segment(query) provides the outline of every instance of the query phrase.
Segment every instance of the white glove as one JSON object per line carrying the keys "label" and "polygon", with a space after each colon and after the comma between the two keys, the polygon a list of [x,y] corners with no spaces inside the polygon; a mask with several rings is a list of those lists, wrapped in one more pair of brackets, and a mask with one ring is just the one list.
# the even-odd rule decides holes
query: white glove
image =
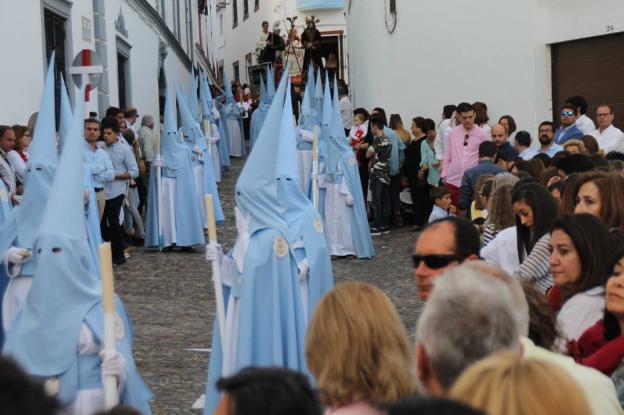
{"label": "white glove", "polygon": [[345,199],[346,203],[347,206],[352,207],[354,203],[354,200],[352,196],[351,195],[347,195]]}
{"label": "white glove", "polygon": [[202,153],[203,155],[203,152],[201,148],[199,146],[195,145],[194,145],[192,149],[192,151],[196,153],[201,155]]}
{"label": "white glove", "polygon": [[205,250],[205,257],[208,262],[211,262],[216,260],[220,262],[221,258],[223,255],[223,250],[221,244],[210,244],[210,243],[206,245]]}
{"label": "white glove", "polygon": [[116,376],[118,379],[122,379],[125,375],[126,370],[127,366],[127,362],[121,353],[117,351],[108,351],[102,350],[99,355],[102,359],[101,367],[102,375],[105,376]]}
{"label": "white glove", "polygon": [[12,247],[7,250],[5,257],[5,262],[13,264],[22,264],[27,261],[27,259],[31,256],[31,252],[27,249],[16,247]]}
{"label": "white glove", "polygon": [[299,275],[298,273],[299,280],[304,280],[306,277],[309,271],[310,266],[308,261],[306,257],[305,259],[298,263]]}
{"label": "white glove", "polygon": [[84,190],[83,192],[84,204],[87,205],[89,203],[90,199],[90,192],[88,190]]}
{"label": "white glove", "polygon": [[162,159],[158,158],[156,158],[153,163],[155,167],[161,167],[163,166],[163,162]]}

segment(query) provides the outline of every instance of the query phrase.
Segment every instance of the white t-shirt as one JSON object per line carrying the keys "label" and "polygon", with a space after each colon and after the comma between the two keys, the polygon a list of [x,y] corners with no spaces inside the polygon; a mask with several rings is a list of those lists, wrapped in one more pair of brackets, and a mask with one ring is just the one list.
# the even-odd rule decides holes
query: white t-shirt
{"label": "white t-shirt", "polygon": [[624,153],[624,134],[621,130],[611,125],[601,132],[597,129],[589,133],[591,135],[597,140],[600,149],[602,149],[606,153],[613,151]]}

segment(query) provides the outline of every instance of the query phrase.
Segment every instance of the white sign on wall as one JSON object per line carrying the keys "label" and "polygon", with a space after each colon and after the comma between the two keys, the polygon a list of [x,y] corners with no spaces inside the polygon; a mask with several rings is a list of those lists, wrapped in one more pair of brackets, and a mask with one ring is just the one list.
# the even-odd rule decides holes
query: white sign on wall
{"label": "white sign on wall", "polygon": [[92,27],[91,20],[88,18],[83,16],[82,19],[82,39],[87,42],[90,42],[92,39]]}

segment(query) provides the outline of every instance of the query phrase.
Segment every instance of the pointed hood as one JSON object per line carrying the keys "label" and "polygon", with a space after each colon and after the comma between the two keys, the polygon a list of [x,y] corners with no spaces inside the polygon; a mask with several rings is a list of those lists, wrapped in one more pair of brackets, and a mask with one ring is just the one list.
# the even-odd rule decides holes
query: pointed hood
{"label": "pointed hood", "polygon": [[265,85],[264,78],[261,73],[260,76],[260,105],[268,105],[267,92],[266,86]]}
{"label": "pointed hood", "polygon": [[58,146],[59,152],[62,152],[72,119],[72,112],[70,103],[62,72],[60,75],[60,87],[61,91],[60,104],[60,120],[59,137],[59,141]]}
{"label": "pointed hood", "polygon": [[55,174],[58,162],[58,155],[56,143],[55,124],[55,99],[54,94],[55,82],[54,53],[50,59],[36,125],[32,141],[29,148],[29,161],[24,174],[24,185],[25,191],[22,202],[16,210],[17,220],[18,241],[21,247],[32,249],[41,220],[41,212],[47,201]]}
{"label": "pointed hood", "polygon": [[308,131],[312,131],[314,127],[319,124],[318,120],[318,116],[316,110],[314,109],[312,101],[314,92],[314,84],[313,73],[311,76],[309,73],[308,78],[309,80],[306,86],[302,103],[300,119],[299,120],[299,126],[300,128]]}
{"label": "pointed hood", "polygon": [[224,87],[226,99],[226,102],[232,104],[236,102],[232,92],[231,83],[231,82],[228,77],[226,72],[224,70]]}
{"label": "pointed hood", "polygon": [[279,138],[277,174],[278,198],[282,204],[283,214],[289,226],[291,236],[296,239],[300,232],[300,221],[307,212],[313,208],[310,200],[301,192],[299,184],[298,161],[298,154],[296,144],[296,135],[293,123],[293,116],[290,81],[289,80],[282,114]]}
{"label": "pointed hood", "polygon": [[326,74],[326,81],[324,87],[324,93],[322,101],[321,123],[322,127],[328,127],[331,123],[333,115],[332,100],[329,83],[329,78]]}
{"label": "pointed hood", "polygon": [[202,76],[200,80],[200,99],[202,107],[203,117],[211,122],[215,122],[214,115],[212,111],[213,106],[212,97],[206,75],[205,75],[202,70],[201,74]]}
{"label": "pointed hood", "polygon": [[163,159],[163,167],[176,170],[182,167],[188,160],[188,156],[186,148],[183,142],[181,141],[178,133],[175,104],[176,104],[175,97],[169,87],[167,87],[163,128],[163,132],[160,138],[160,148]]}
{"label": "pointed hood", "polygon": [[192,115],[195,120],[199,120],[199,103],[197,97],[197,84],[195,76],[194,67],[192,68],[191,79],[188,94],[186,98],[186,102],[190,111]]}
{"label": "pointed hood", "polygon": [[353,152],[347,141],[344,131],[339,106],[339,101],[337,89],[337,80],[334,78],[334,89],[333,108],[328,137],[328,156],[326,166],[326,173],[328,182],[333,182],[336,177],[337,167],[343,155],[347,152]]}
{"label": "pointed hood", "polygon": [[207,148],[206,142],[198,122],[194,118],[189,107],[185,101],[184,95],[181,89],[178,86],[177,91],[178,106],[180,113],[182,129],[184,136],[184,141],[188,143],[192,146],[197,145],[205,151]]}
{"label": "pointed hood", "polygon": [[323,92],[323,86],[321,76],[320,67],[317,73],[317,77],[314,85],[313,104],[314,109],[316,110],[319,123],[320,123],[320,118],[322,110]]}
{"label": "pointed hood", "polygon": [[310,92],[310,97],[312,100],[313,94],[314,96],[315,87],[314,70],[312,65],[309,65],[308,68],[307,78],[306,85],[306,92],[309,88]]}
{"label": "pointed hood", "polygon": [[242,170],[236,185],[236,205],[242,213],[250,216],[250,234],[260,229],[269,228],[277,229],[287,234],[287,225],[282,215],[282,208],[278,199],[276,182],[277,160],[277,150],[279,143],[279,135],[284,98],[286,90],[286,78],[284,78],[279,87],[266,119],[260,132],[257,141]]}
{"label": "pointed hood", "polygon": [[273,72],[273,67],[269,65],[267,73],[267,100],[269,104],[271,104],[276,94],[275,87],[275,82]]}
{"label": "pointed hood", "polygon": [[37,260],[37,266],[31,288],[6,341],[4,352],[14,358],[30,374],[44,377],[57,376],[65,372],[74,364],[77,357],[76,349],[83,320],[90,309],[100,301],[102,295],[98,277],[90,271],[92,261],[86,236],[83,188],[83,159],[84,143],[83,136],[84,90],[83,86],[69,129],[65,146],[47,205],[42,214],[43,218],[36,242],[34,254]]}

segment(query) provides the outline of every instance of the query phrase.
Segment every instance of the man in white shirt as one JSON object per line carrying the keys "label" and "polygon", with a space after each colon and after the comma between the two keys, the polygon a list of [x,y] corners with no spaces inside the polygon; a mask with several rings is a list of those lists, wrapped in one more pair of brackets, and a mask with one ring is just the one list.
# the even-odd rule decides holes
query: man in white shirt
{"label": "man in white shirt", "polygon": [[343,127],[345,130],[345,135],[348,136],[353,125],[353,107],[351,102],[344,87],[345,86],[339,86],[338,89],[340,99],[339,104]]}
{"label": "man in white shirt", "polygon": [[589,134],[590,132],[594,131],[596,127],[594,123],[586,114],[588,106],[587,100],[582,96],[574,96],[567,99],[566,102],[573,104],[576,108],[577,116],[578,117],[575,122],[576,126],[585,134]]}
{"label": "man in white shirt", "polygon": [[606,153],[613,151],[624,153],[624,133],[619,129],[612,125],[614,117],[614,115],[610,107],[605,104],[598,107],[596,111],[596,116],[599,128],[590,133],[597,141],[600,149],[601,149]]}
{"label": "man in white shirt", "polygon": [[459,124],[459,115],[456,110],[457,109],[456,105],[449,104],[451,105],[445,105],[443,109],[443,119],[440,123],[437,130],[437,135],[434,142],[434,147],[435,155],[437,160],[444,160],[444,150],[447,139],[451,129]]}
{"label": "man in white shirt", "polygon": [[140,126],[138,122],[137,122],[139,115],[137,109],[133,107],[127,107],[124,113],[125,120],[128,128],[130,128],[134,133],[134,134],[136,138],[138,134],[138,130]]}
{"label": "man in white shirt", "polygon": [[261,31],[258,36],[257,40],[256,53],[259,61],[263,51],[266,48],[269,34],[269,22],[267,21],[263,21],[262,23],[262,27]]}
{"label": "man in white shirt", "polygon": [[532,140],[530,134],[525,131],[518,131],[515,136],[514,141],[514,146],[517,152],[518,152],[518,156],[524,160],[529,160],[533,158],[537,153],[536,149],[531,148],[531,144]]}

